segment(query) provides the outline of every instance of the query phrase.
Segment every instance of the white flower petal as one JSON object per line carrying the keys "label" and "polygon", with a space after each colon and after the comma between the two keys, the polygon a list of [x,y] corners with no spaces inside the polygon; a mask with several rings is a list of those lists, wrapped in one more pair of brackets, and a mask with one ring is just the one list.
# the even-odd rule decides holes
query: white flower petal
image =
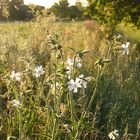
{"label": "white flower petal", "polygon": [[34,71],[34,75],[37,77],[39,77],[45,73],[45,71],[44,71],[42,66],[37,66]]}
{"label": "white flower petal", "polygon": [[10,78],[14,81],[20,81],[21,79],[21,73],[17,72],[16,74],[15,71],[12,71],[11,76],[10,74]]}

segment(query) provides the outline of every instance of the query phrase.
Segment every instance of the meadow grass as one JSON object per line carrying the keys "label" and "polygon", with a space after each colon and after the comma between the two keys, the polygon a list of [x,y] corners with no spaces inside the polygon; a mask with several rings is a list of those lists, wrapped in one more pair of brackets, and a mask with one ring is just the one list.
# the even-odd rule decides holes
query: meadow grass
{"label": "meadow grass", "polygon": [[132,40],[136,40],[135,41],[140,43],[140,29],[138,29],[130,25],[126,25],[120,24],[119,26],[118,24],[117,30],[121,32],[127,37]]}
{"label": "meadow grass", "polygon": [[[38,19],[36,22],[0,24],[0,29],[0,102],[0,139],[4,140],[8,139],[31,140],[105,140],[112,139],[135,140],[140,138],[140,117],[140,97],[139,93],[140,89],[140,59],[138,46],[136,42],[123,35],[118,37],[119,33],[113,32],[105,27],[100,25],[95,21],[71,22],[67,23],[61,22],[55,22],[53,18],[47,19]],[[129,40],[130,44],[129,48],[123,48],[122,44],[126,45]]]}

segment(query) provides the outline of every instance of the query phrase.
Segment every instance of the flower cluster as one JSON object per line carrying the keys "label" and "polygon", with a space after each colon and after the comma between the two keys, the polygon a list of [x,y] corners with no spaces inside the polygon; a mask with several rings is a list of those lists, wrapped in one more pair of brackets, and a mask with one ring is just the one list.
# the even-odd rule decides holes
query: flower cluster
{"label": "flower cluster", "polygon": [[77,77],[75,81],[72,79],[68,82],[68,87],[69,91],[74,91],[72,92],[76,93],[78,92],[78,88],[87,88],[87,82],[84,78],[83,80],[84,76],[85,75],[79,75],[81,76]]}
{"label": "flower cluster", "polygon": [[72,58],[68,58],[67,61],[67,65],[69,65],[65,68],[67,69],[67,74],[70,75],[72,73],[74,65],[76,68],[81,68],[82,67],[81,60],[79,59],[75,59],[75,60]]}
{"label": "flower cluster", "polygon": [[[17,73],[14,71],[13,70],[10,76],[11,80],[14,81],[21,81],[22,75],[22,73],[21,72],[17,72]],[[36,78],[37,78],[44,74],[45,72],[42,66],[36,66],[34,70],[34,74]]]}

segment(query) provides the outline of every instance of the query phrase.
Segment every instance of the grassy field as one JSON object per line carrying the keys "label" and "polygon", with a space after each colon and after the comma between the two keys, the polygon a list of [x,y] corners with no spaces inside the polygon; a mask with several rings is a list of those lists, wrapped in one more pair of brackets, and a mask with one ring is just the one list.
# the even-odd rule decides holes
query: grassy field
{"label": "grassy field", "polygon": [[121,24],[123,25],[119,25],[117,28],[117,30],[121,32],[130,39],[140,43],[140,29],[135,28],[131,26],[126,25],[128,26]]}
{"label": "grassy field", "polygon": [[[55,22],[53,18],[49,19],[39,19],[35,22],[2,24],[0,26],[0,140],[7,140],[16,139],[21,140],[110,140],[139,140],[140,138],[140,79],[140,61],[139,46],[137,42],[139,42],[139,30],[135,32],[135,37],[131,35],[130,31],[120,26],[118,30],[125,33],[119,36],[120,33],[113,32],[109,29],[100,25],[94,21],[72,22],[65,23],[63,22]],[[129,48],[127,46],[129,41],[130,43]]]}

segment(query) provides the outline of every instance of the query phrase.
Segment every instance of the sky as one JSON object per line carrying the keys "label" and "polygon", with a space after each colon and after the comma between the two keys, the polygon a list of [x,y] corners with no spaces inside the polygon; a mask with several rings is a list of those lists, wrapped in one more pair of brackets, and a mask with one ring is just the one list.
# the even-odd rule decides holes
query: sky
{"label": "sky", "polygon": [[[47,7],[51,7],[52,6],[54,2],[59,2],[59,0],[24,0],[25,5],[26,4],[30,4],[30,3],[38,5],[41,5]],[[68,1],[71,5],[75,4],[76,0],[68,0]],[[87,0],[82,0],[80,1],[85,3],[86,1]]]}

